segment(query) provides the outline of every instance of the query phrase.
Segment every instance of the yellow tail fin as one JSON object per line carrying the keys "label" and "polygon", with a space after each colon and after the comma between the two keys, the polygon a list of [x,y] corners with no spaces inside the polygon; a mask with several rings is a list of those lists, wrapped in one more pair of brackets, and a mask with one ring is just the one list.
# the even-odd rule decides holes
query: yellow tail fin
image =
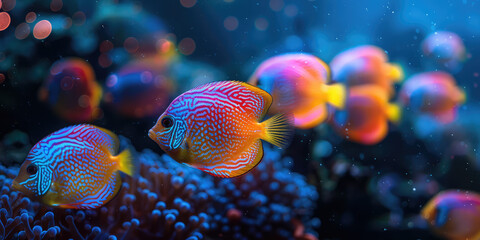
{"label": "yellow tail fin", "polygon": [[278,114],[274,116],[263,122],[266,132],[265,136],[262,138],[265,140],[280,148],[284,148],[289,142],[289,140],[292,134],[293,128],[293,120],[291,116],[282,114]]}
{"label": "yellow tail fin", "polygon": [[135,170],[133,162],[133,158],[129,150],[125,150],[115,157],[118,159],[119,166],[119,170],[131,176],[133,175]]}
{"label": "yellow tail fin", "polygon": [[399,105],[397,104],[388,104],[387,106],[386,113],[389,120],[394,123],[398,123],[400,121],[401,115],[401,110]]}
{"label": "yellow tail fin", "polygon": [[341,109],[344,107],[346,98],[346,89],[344,85],[342,84],[336,83],[338,84],[326,85],[327,102],[334,106],[335,107]]}
{"label": "yellow tail fin", "polygon": [[388,75],[391,80],[396,83],[400,82],[403,80],[404,76],[403,70],[401,66],[397,64],[389,64]]}

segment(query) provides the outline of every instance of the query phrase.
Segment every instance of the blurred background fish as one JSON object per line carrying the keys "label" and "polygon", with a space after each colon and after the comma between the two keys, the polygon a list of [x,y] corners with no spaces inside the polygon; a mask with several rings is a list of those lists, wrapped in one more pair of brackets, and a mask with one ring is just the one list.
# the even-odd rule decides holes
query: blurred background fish
{"label": "blurred background fish", "polygon": [[442,123],[448,123],[454,121],[457,114],[458,107],[462,105],[466,100],[465,92],[458,87],[454,78],[449,74],[445,72],[428,72],[414,75],[407,80],[402,87],[400,94],[400,100],[409,110],[418,114],[427,114],[433,116],[434,119]]}
{"label": "blurred background fish", "polygon": [[274,100],[270,112],[273,113],[284,113],[293,114],[295,126],[299,128],[312,128],[323,122],[328,117],[327,103],[338,108],[343,108],[346,95],[344,85],[336,84],[326,85],[330,80],[330,70],[327,64],[320,59],[312,55],[299,53],[288,53],[265,60],[255,71],[249,80],[249,83],[258,86],[271,94]]}
{"label": "blurred background fish", "polygon": [[440,235],[452,240],[467,239],[476,239],[480,238],[480,230],[478,226],[480,225],[480,217],[477,212],[480,211],[480,195],[474,192],[455,190],[447,190],[439,193],[426,204],[421,213],[422,217],[426,219],[434,231]]}
{"label": "blurred background fish", "polygon": [[99,106],[102,94],[102,89],[96,81],[95,74],[91,65],[87,62],[81,59],[72,58],[58,61],[53,64],[50,70],[50,74],[45,81],[44,85],[39,91],[39,99],[49,104],[56,114],[71,122],[90,122],[99,117],[101,113]]}
{"label": "blurred background fish", "polygon": [[360,86],[352,87],[349,91],[345,109],[341,110],[336,110],[332,119],[332,124],[335,130],[349,140],[365,144],[375,144],[384,139],[388,132],[388,121],[396,123],[400,120],[401,110],[399,106],[388,102],[388,93],[380,87],[376,85],[362,85]]}

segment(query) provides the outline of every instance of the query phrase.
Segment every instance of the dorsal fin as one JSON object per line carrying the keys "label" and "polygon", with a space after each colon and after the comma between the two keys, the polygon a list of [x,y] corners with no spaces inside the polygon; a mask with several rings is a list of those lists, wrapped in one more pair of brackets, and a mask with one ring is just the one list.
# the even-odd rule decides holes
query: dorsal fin
{"label": "dorsal fin", "polygon": [[258,120],[260,120],[264,118],[264,117],[267,113],[272,103],[272,96],[267,92],[262,89],[255,86],[249,84],[245,82],[237,81],[231,81],[244,87],[258,95],[262,98],[264,102],[264,106],[263,110],[259,116],[256,116]]}
{"label": "dorsal fin", "polygon": [[111,154],[113,155],[117,154],[119,149],[119,139],[117,135],[111,131],[107,129],[101,127],[95,126],[97,128],[105,133],[111,137],[113,141],[113,149],[115,151]]}

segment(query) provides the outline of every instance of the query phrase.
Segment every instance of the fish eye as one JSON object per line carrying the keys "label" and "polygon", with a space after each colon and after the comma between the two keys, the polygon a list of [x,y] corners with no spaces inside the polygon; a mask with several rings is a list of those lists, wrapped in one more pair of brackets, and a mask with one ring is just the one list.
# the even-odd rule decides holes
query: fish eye
{"label": "fish eye", "polygon": [[32,163],[33,164],[29,164],[26,169],[27,173],[31,175],[36,174],[38,170],[38,169],[37,165]]}
{"label": "fish eye", "polygon": [[161,125],[165,128],[171,128],[173,125],[173,119],[171,117],[168,116],[164,117],[161,121]]}

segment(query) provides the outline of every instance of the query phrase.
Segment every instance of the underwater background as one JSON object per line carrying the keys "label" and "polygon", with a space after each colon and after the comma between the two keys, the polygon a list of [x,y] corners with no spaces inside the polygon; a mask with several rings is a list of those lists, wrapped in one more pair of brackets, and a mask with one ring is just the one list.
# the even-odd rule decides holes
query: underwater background
{"label": "underwater background", "polygon": [[[480,112],[478,88],[480,77],[480,1],[471,0],[453,1],[378,1],[266,0],[262,1],[216,0],[122,1],[0,0],[0,27],[0,239],[324,239],[478,239],[480,231],[480,198],[474,192],[480,192]],[[249,81],[259,65],[270,58],[287,53],[301,53],[314,55],[331,66],[329,81],[343,84],[349,89],[344,112],[329,106],[326,120],[309,128],[296,128],[288,147],[283,150],[264,142],[264,158],[256,168],[244,175],[234,178],[219,178],[180,164],[164,153],[148,136],[148,131],[173,99],[185,91],[209,82],[228,80]],[[138,174],[124,177],[121,190],[111,202],[96,210],[78,210],[54,208],[42,204],[12,189],[11,184],[31,148],[44,137],[62,128],[86,122],[120,134],[120,149],[130,149],[138,166]],[[381,50],[386,65],[400,69],[394,77],[377,80],[389,86],[386,103],[399,108],[398,120],[383,118],[372,124],[385,126],[385,134],[374,141],[363,141],[368,133],[360,131],[360,139],[353,136],[354,121],[367,122],[376,117],[374,111],[366,115],[350,113],[348,98],[354,96],[353,84],[340,80],[342,74],[359,75],[371,70],[369,63],[350,66],[355,70],[335,70],[335,58],[359,46],[368,46]],[[434,202],[435,220],[424,214],[427,203],[446,190],[467,195],[468,204],[460,195],[444,202]],[[421,82],[421,73],[431,74],[434,87],[414,93],[409,92],[409,83]],[[368,81],[386,73],[374,64],[372,74],[357,80]],[[441,86],[437,77],[453,84],[444,92],[434,92]]]}

